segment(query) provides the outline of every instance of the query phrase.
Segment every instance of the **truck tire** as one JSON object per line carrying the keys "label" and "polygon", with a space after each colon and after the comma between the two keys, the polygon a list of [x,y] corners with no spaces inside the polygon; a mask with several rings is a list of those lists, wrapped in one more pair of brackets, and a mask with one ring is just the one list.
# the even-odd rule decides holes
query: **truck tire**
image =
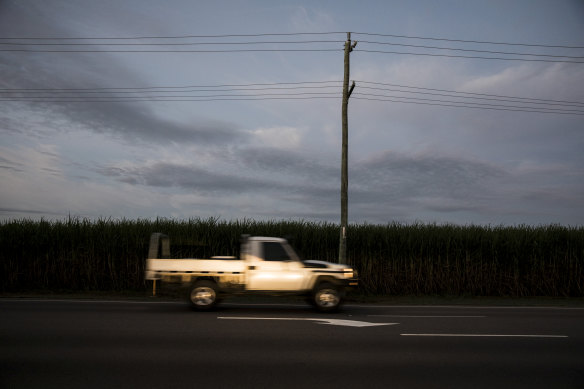
{"label": "truck tire", "polygon": [[338,310],[342,302],[342,294],[338,287],[331,283],[320,283],[315,289],[313,295],[313,302],[317,309],[322,312],[332,312]]}
{"label": "truck tire", "polygon": [[190,290],[188,297],[193,309],[200,311],[204,311],[213,309],[216,305],[218,301],[218,297],[219,291],[216,283],[212,281],[206,280],[197,281]]}

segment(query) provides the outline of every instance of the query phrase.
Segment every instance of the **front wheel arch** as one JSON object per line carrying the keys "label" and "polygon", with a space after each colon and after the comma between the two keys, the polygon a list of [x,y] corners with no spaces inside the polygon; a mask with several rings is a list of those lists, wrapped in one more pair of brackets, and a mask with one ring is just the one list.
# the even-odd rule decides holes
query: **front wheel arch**
{"label": "front wheel arch", "polygon": [[320,282],[314,289],[312,295],[312,301],[317,309],[322,312],[332,312],[337,311],[340,307],[344,298],[344,294],[341,288],[335,284],[330,282]]}

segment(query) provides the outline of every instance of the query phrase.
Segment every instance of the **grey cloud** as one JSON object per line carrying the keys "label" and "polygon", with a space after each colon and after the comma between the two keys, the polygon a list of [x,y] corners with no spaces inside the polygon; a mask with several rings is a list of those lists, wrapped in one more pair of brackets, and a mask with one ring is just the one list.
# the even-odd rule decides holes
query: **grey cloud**
{"label": "grey cloud", "polygon": [[23,170],[21,169],[19,169],[13,166],[4,165],[0,164],[0,169],[11,171],[16,173],[23,172]]}
{"label": "grey cloud", "polygon": [[291,175],[303,178],[305,181],[309,181],[321,183],[323,181],[328,182],[332,179],[339,179],[340,171],[340,167],[335,166],[303,153],[267,147],[261,148],[255,147],[249,147],[243,149],[237,150],[243,165],[251,169],[282,174]]}
{"label": "grey cloud", "polygon": [[11,118],[5,117],[0,117],[0,131],[7,133],[13,134],[17,134],[21,132],[21,125],[15,120]]}
{"label": "grey cloud", "polygon": [[233,124],[215,122],[201,123],[200,119],[197,123],[186,124],[158,117],[153,113],[145,103],[104,103],[92,104],[76,103],[75,105],[71,104],[61,110],[73,120],[82,123],[99,133],[109,133],[121,136],[131,142],[138,141],[151,141],[163,144],[172,142],[183,143],[210,144],[216,143],[221,144],[236,142],[242,139],[242,135]]}
{"label": "grey cloud", "polygon": [[23,172],[22,165],[21,163],[17,163],[9,159],[0,156],[0,169],[2,169],[10,171],[17,173]]}
{"label": "grey cloud", "polygon": [[[30,136],[38,136],[41,127],[48,127],[65,131],[81,127],[95,132],[119,136],[129,142],[151,142],[166,144],[171,142],[201,144],[211,144],[242,143],[242,132],[232,123],[193,118],[191,123],[184,123],[171,117],[161,117],[155,113],[156,104],[165,104],[158,102],[71,102],[73,96],[80,96],[78,91],[65,91],[57,94],[44,91],[37,91],[33,93],[3,93],[0,97],[18,100],[25,96],[33,96],[44,97],[42,101],[34,102],[19,101],[0,107],[2,114],[1,130],[14,133],[25,133]],[[3,75],[0,81],[0,89],[49,89],[53,88],[86,89],[109,87],[140,86],[148,85],[147,81],[140,79],[132,69],[127,68],[114,56],[107,53],[43,54],[2,52],[0,56],[0,71]],[[38,22],[39,35],[68,36],[66,32],[55,27],[55,24],[47,25],[34,7],[21,7],[15,13],[30,26]],[[41,125],[15,121],[10,110],[18,104],[32,111],[42,111],[42,116],[46,122]],[[14,36],[18,34],[18,19],[13,12],[12,19],[0,18],[0,36]],[[118,95],[112,93],[84,94],[89,99],[110,100]],[[48,99],[47,96],[61,96],[55,99]],[[56,101],[50,104],[47,100]]]}
{"label": "grey cloud", "polygon": [[377,158],[357,164],[351,172],[352,181],[358,188],[372,190],[381,190],[388,194],[393,194],[415,196],[441,195],[464,196],[479,189],[490,180],[507,175],[502,169],[481,162],[471,161],[460,158],[428,156],[405,156],[394,153],[385,153]]}
{"label": "grey cloud", "polygon": [[7,216],[24,214],[31,215],[41,215],[64,216],[64,214],[45,210],[24,209],[12,208],[0,208],[0,215],[4,215]]}
{"label": "grey cloud", "polygon": [[481,162],[439,156],[415,156],[386,153],[373,159],[356,164],[350,171],[350,184],[349,200],[352,207],[352,214],[366,220],[384,222],[389,218],[393,220],[413,220],[426,211],[441,213],[469,212],[477,214],[489,213],[487,205],[495,194],[490,188],[492,184],[509,175],[501,169]]}
{"label": "grey cloud", "polygon": [[231,173],[218,172],[193,166],[180,165],[171,163],[159,162],[150,166],[126,168],[110,167],[102,168],[99,173],[125,183],[162,188],[179,188],[183,190],[210,196],[235,196],[243,194],[260,194],[285,203],[302,204],[311,208],[325,208],[335,203],[338,196],[338,190],[336,186],[314,182],[299,181],[286,175],[275,178],[257,171],[247,174],[235,172]]}
{"label": "grey cloud", "polygon": [[106,168],[101,170],[103,174],[117,179],[124,182],[156,187],[176,187],[201,193],[208,193],[221,192],[231,194],[252,191],[274,190],[282,186],[270,182],[232,174],[217,173],[192,166],[188,166],[159,162],[151,166],[128,168],[129,169],[115,168]]}
{"label": "grey cloud", "polygon": [[[423,156],[407,156],[388,153],[371,160],[355,164],[350,171],[350,184],[349,191],[350,215],[354,215],[353,220],[366,220],[385,223],[387,218],[403,220],[411,220],[424,211],[443,213],[468,212],[478,214],[488,213],[492,202],[500,193],[490,188],[489,184],[509,179],[509,175],[500,169],[484,163],[447,157]],[[340,182],[337,170],[318,160],[309,163],[310,169],[305,164],[301,156],[290,152],[284,153],[282,166],[290,168],[291,172],[283,171],[277,176],[262,173],[279,167],[281,162],[275,157],[277,150],[258,150],[250,156],[242,156],[247,168],[253,165],[254,169],[243,169],[229,174],[196,167],[162,162],[143,167],[121,168],[110,167],[102,169],[101,173],[126,183],[164,188],[173,187],[209,196],[230,196],[249,193],[266,195],[285,204],[295,204],[295,215],[287,215],[285,209],[276,211],[282,217],[306,215],[320,215],[328,220],[335,220],[339,210]],[[299,178],[296,171],[305,171],[309,179]]]}
{"label": "grey cloud", "polygon": [[[242,142],[242,134],[234,124],[225,122],[193,119],[193,124],[188,124],[169,118],[160,117],[154,111],[156,102],[66,102],[72,99],[63,98],[54,103],[42,102],[12,102],[12,108],[17,104],[27,105],[28,109],[35,111],[42,111],[47,125],[54,129],[66,131],[80,127],[96,132],[119,136],[129,142],[152,142],[167,144],[171,142],[205,144]],[[139,81],[131,82],[133,75],[126,69],[117,67],[112,59],[102,59],[97,63],[87,56],[60,59],[59,64],[40,60],[34,57],[27,64],[26,69],[19,69],[14,63],[6,69],[12,69],[2,83],[3,88],[98,88],[103,86],[104,70],[97,64],[110,62],[106,69],[110,72],[106,85],[145,85]],[[1,125],[2,130],[14,133],[25,132],[30,135],[37,136],[39,130],[26,121],[18,122],[10,117],[11,111],[5,106]],[[2,61],[15,62],[19,60],[13,56],[2,55]],[[85,69],[82,76],[75,77],[76,69]],[[103,98],[112,97],[112,95],[100,94]],[[61,70],[71,69],[71,75]],[[18,97],[18,94],[13,94],[7,97]]]}

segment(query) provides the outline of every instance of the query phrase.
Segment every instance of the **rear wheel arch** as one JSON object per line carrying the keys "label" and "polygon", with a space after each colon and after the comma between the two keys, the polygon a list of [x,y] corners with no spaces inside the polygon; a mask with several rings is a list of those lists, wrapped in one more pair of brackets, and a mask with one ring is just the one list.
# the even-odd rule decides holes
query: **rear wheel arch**
{"label": "rear wheel arch", "polygon": [[190,288],[189,288],[187,297],[193,309],[200,311],[205,311],[213,309],[216,306],[220,299],[219,292],[220,294],[220,289],[217,283],[211,278],[199,278],[193,282]]}

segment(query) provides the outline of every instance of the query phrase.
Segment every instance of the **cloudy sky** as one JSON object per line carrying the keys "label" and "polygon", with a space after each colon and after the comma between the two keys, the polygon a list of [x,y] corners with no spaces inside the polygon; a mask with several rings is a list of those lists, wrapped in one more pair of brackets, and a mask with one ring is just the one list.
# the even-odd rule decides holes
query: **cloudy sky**
{"label": "cloudy sky", "polygon": [[351,55],[351,79],[357,83],[349,103],[349,222],[363,223],[414,222],[494,225],[545,224],[583,225],[584,213],[584,3],[578,0],[400,1],[308,1],[0,0],[0,218],[62,219],[71,216],[94,218],[216,217],[228,220],[247,218],[266,220],[294,219],[340,222],[341,99],[344,43],[347,30],[358,43]]}

